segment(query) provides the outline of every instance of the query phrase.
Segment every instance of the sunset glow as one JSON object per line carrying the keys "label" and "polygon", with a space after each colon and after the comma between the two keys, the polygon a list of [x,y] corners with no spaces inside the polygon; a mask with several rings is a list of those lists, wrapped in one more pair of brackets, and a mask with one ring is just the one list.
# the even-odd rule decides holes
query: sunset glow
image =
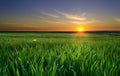
{"label": "sunset glow", "polygon": [[78,28],[79,33],[80,32],[83,32],[85,30],[82,28]]}

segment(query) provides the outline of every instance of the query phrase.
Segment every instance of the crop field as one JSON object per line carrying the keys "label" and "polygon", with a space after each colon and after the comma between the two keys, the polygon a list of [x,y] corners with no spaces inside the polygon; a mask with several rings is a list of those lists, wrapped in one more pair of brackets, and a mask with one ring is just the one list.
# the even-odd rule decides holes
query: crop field
{"label": "crop field", "polygon": [[97,34],[79,33],[0,33],[0,76],[120,76],[120,33],[107,33]]}

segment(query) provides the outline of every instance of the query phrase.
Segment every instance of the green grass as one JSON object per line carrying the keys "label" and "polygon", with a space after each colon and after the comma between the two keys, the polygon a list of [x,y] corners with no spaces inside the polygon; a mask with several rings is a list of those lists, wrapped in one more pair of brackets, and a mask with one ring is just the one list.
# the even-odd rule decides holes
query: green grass
{"label": "green grass", "polygon": [[[119,76],[120,70],[120,34],[113,33],[107,34],[81,34],[83,35],[77,34],[76,34],[56,33],[0,33],[0,76]],[[36,41],[32,40],[36,39]]]}

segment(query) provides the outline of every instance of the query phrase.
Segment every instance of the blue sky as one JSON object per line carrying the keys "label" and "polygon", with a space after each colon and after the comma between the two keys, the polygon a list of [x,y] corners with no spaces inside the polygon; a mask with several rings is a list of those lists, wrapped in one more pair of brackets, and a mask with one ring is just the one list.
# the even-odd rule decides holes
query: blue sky
{"label": "blue sky", "polygon": [[0,3],[0,26],[2,27],[1,30],[23,30],[24,27],[24,30],[30,29],[28,30],[53,30],[54,32],[55,28],[57,30],[76,30],[72,28],[81,27],[83,27],[87,29],[88,30],[120,30],[120,0],[18,0],[1,0]]}

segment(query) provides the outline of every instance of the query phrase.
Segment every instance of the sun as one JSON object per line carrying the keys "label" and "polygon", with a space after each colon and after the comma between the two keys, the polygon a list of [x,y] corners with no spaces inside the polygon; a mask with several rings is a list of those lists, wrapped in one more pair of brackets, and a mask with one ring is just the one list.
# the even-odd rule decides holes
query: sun
{"label": "sun", "polygon": [[80,32],[83,32],[85,30],[82,28],[78,28],[79,33]]}

